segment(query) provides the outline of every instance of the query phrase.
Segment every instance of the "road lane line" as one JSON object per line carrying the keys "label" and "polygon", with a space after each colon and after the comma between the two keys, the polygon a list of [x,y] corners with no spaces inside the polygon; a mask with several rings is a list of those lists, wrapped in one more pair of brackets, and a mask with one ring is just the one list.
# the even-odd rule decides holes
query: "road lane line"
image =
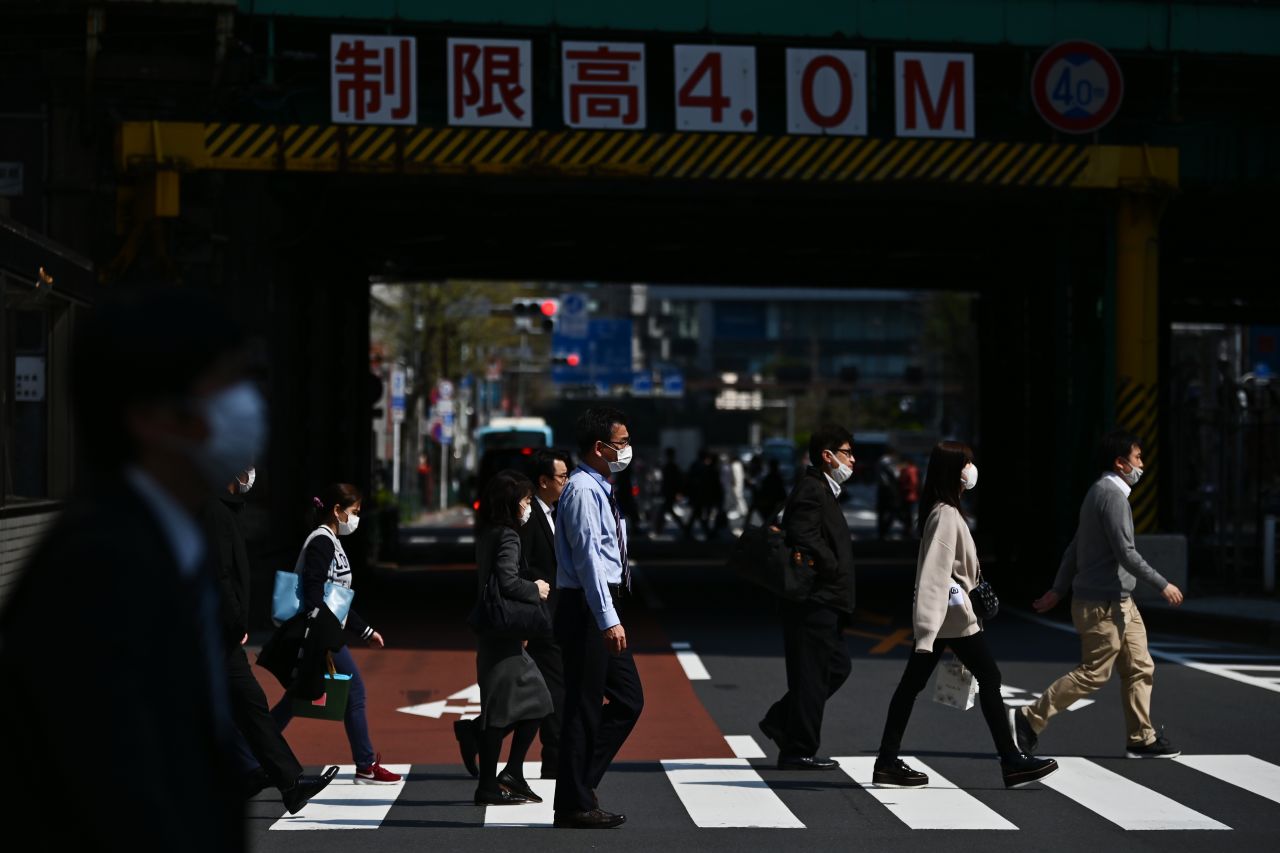
{"label": "road lane line", "polygon": [[[405,787],[405,778],[393,785],[357,785],[354,781],[355,766],[342,765],[336,778],[319,794],[308,802],[296,815],[285,815],[270,826],[271,830],[319,830],[378,829]],[[410,771],[410,764],[384,765],[389,771],[407,777]]]}
{"label": "road lane line", "polygon": [[1080,757],[1058,757],[1059,770],[1041,780],[1043,784],[1126,830],[1227,830],[1231,827],[1188,808],[1161,794]]}
{"label": "road lane line", "polygon": [[725,739],[737,758],[749,759],[754,758],[765,758],[766,754],[751,735],[726,735]]}
{"label": "road lane line", "polygon": [[842,771],[911,829],[979,830],[1015,830],[1019,828],[969,794],[958,788],[936,771],[916,758],[908,757],[902,758],[908,765],[929,775],[929,785],[916,788],[876,788],[872,781],[875,756],[837,757]]}
{"label": "road lane line", "polygon": [[676,651],[676,656],[686,675],[691,680],[710,680],[711,677],[698,655],[691,650],[691,644],[687,642],[671,642],[671,648]]}
{"label": "road lane line", "polygon": [[803,829],[804,825],[788,808],[744,758],[717,758],[713,759],[663,760],[662,765],[668,779],[692,820],[699,828],[764,828]]}
{"label": "road lane line", "polygon": [[555,780],[537,778],[541,772],[541,762],[525,761],[524,766],[525,777],[531,788],[543,799],[543,803],[528,803],[512,806],[485,806],[485,828],[531,828],[552,827],[554,818],[554,802]]}
{"label": "road lane line", "polygon": [[1213,777],[1280,804],[1280,767],[1250,755],[1182,755],[1173,760]]}

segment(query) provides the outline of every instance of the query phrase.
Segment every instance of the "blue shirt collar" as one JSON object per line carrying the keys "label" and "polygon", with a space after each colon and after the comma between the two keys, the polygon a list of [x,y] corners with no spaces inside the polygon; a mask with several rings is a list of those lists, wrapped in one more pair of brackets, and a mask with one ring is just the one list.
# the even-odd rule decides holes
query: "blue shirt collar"
{"label": "blue shirt collar", "polygon": [[586,473],[602,486],[607,496],[612,493],[612,486],[608,480],[598,472],[583,463],[579,463],[578,470]]}

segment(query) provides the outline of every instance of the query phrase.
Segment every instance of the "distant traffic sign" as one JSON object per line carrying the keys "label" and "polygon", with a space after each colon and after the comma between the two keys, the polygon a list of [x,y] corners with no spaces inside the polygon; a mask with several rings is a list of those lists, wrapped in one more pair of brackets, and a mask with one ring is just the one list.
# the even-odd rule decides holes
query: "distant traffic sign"
{"label": "distant traffic sign", "polygon": [[1123,94],[1123,78],[1118,63],[1104,48],[1089,42],[1074,40],[1060,43],[1048,49],[1039,59],[1033,71],[1031,85],[1032,100],[1043,119],[1053,127],[1066,133],[1081,134],[1090,133],[1104,126],[1117,113]]}

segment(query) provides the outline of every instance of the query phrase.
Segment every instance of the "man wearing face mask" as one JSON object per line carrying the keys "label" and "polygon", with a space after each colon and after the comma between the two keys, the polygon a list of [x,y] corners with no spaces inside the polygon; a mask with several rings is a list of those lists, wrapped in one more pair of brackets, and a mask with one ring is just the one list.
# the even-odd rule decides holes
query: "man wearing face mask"
{"label": "man wearing face mask", "polygon": [[594,790],[635,725],[643,707],[643,690],[622,622],[632,586],[627,556],[627,531],[608,476],[624,470],[633,456],[626,414],[614,408],[594,407],[584,412],[576,424],[580,464],[571,475],[556,507],[555,546],[559,600],[555,615],[555,637],[563,652],[565,698],[554,806],[554,826],[587,829],[616,827],[626,821],[625,816],[600,809]]}
{"label": "man wearing face mask", "polygon": [[248,640],[250,566],[244,539],[239,524],[239,516],[245,505],[244,495],[249,492],[256,478],[255,469],[241,471],[217,496],[207,499],[202,520],[222,595],[221,625],[226,654],[225,661],[233,719],[242,739],[240,750],[244,764],[252,770],[245,784],[245,794],[251,797],[269,785],[277,788],[288,811],[294,815],[313,797],[326,787],[339,770],[334,765],[319,777],[303,778],[303,770],[269,712],[266,696],[255,677],[243,647]]}
{"label": "man wearing face mask", "polygon": [[[22,772],[8,774],[0,799],[7,826],[38,828],[41,843],[54,849],[110,849],[120,844],[121,815],[143,816],[128,823],[128,845],[134,850],[235,851],[244,849],[243,804],[231,759],[234,744],[218,610],[219,598],[198,516],[207,497],[261,450],[266,430],[264,401],[246,377],[246,354],[234,323],[223,309],[196,290],[172,287],[138,294],[119,294],[97,307],[72,348],[73,411],[81,441],[79,491],[27,565],[0,619],[0,681],[9,700],[0,704],[6,763]],[[34,782],[36,778],[60,781],[56,791]]]}
{"label": "man wearing face mask", "polygon": [[1150,711],[1154,664],[1148,650],[1145,626],[1131,594],[1139,579],[1157,589],[1168,603],[1176,607],[1184,601],[1182,591],[1152,568],[1135,549],[1130,495],[1143,473],[1142,444],[1136,436],[1119,429],[1104,436],[1099,447],[1100,477],[1088,491],[1081,507],[1076,535],[1066,550],[1052,588],[1032,604],[1037,613],[1052,610],[1071,589],[1073,623],[1081,637],[1082,661],[1076,669],[1054,682],[1033,705],[1013,712],[1013,726],[1020,750],[1032,755],[1038,744],[1038,737],[1053,716],[1104,686],[1115,667],[1120,671],[1127,734],[1126,755],[1130,758],[1174,758],[1181,753],[1153,726]]}
{"label": "man wearing face mask", "polygon": [[811,561],[817,578],[806,601],[782,603],[788,692],[770,708],[758,727],[779,746],[778,768],[792,770],[832,770],[839,766],[837,761],[818,755],[825,703],[845,682],[851,671],[851,660],[842,632],[855,603],[855,583],[850,530],[837,501],[842,485],[852,475],[853,457],[852,436],[844,427],[827,424],[812,432],[809,447],[810,466],[799,480],[787,502],[782,521],[788,545]]}

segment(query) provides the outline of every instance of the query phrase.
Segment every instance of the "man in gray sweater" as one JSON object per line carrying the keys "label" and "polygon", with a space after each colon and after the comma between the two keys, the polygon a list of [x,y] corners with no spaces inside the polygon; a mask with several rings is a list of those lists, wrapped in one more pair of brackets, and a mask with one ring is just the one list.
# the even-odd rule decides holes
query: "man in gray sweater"
{"label": "man in gray sweater", "polygon": [[1053,683],[1033,705],[1011,712],[1015,737],[1022,752],[1034,754],[1039,735],[1053,716],[1102,687],[1110,678],[1113,668],[1118,668],[1123,682],[1124,715],[1128,732],[1126,755],[1131,758],[1173,758],[1181,753],[1151,725],[1150,708],[1154,664],[1148,651],[1145,626],[1131,594],[1138,579],[1155,587],[1170,605],[1182,604],[1184,594],[1149,565],[1135,549],[1132,512],[1127,499],[1143,473],[1142,447],[1138,438],[1124,431],[1113,431],[1102,438],[1099,455],[1102,474],[1086,494],[1080,512],[1076,535],[1066,550],[1052,588],[1032,604],[1040,614],[1051,610],[1072,589],[1072,621],[1081,638],[1082,664]]}

